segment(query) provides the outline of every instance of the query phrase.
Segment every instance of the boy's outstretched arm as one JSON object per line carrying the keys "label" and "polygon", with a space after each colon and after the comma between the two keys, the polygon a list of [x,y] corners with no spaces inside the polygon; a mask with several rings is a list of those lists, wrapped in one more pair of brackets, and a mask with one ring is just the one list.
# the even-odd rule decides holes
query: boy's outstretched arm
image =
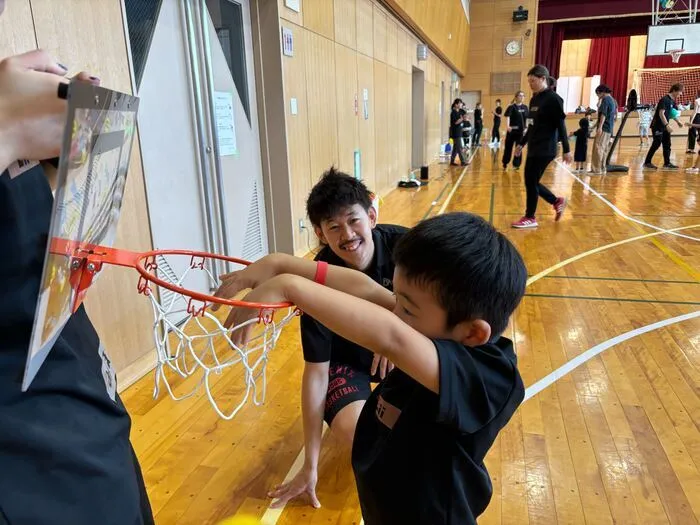
{"label": "boy's outstretched arm", "polygon": [[[396,303],[393,294],[367,277],[372,286],[364,281],[364,274],[342,268],[330,266],[325,287],[299,275],[281,275],[262,284],[245,297],[245,301],[262,302],[291,302],[335,333],[365,348],[388,358],[398,368],[435,393],[439,393],[439,362],[436,347],[431,340],[405,323],[387,308]],[[258,314],[247,309],[234,308],[225,324],[229,326],[243,322]],[[232,334],[235,344],[241,344],[246,336],[244,331],[238,330]],[[386,294],[380,294],[375,287],[383,290]],[[344,293],[338,289],[343,289],[350,293]],[[380,302],[372,300],[380,297]]]}
{"label": "boy's outstretched arm", "polygon": [[[243,290],[257,287],[275,276],[289,274],[301,277],[311,281],[315,280],[319,267],[317,262],[284,254],[271,254],[243,269],[223,276],[221,285],[215,294],[218,297],[231,298]],[[325,285],[329,287],[361,298],[385,308],[392,309],[395,303],[395,299],[392,293],[365,274],[355,270],[327,264],[325,278]],[[220,305],[214,304],[212,308],[215,312]]]}

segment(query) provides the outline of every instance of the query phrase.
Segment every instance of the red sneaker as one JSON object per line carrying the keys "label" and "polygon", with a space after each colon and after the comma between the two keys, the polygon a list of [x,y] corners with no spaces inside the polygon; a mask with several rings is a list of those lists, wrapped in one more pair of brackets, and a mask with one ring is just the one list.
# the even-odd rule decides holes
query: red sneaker
{"label": "red sneaker", "polygon": [[512,223],[511,227],[519,229],[534,228],[538,227],[538,224],[535,218],[522,217],[521,219],[516,222]]}
{"label": "red sneaker", "polygon": [[565,197],[559,197],[553,205],[555,212],[555,221],[559,221],[561,218],[567,206],[568,202]]}

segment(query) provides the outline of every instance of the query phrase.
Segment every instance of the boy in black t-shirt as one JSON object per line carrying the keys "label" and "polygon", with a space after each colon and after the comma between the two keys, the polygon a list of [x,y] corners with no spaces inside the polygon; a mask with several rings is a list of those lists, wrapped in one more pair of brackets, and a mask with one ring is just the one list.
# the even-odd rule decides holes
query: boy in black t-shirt
{"label": "boy in black t-shirt", "polygon": [[[372,393],[360,415],[354,440],[352,460],[364,520],[369,525],[476,524],[476,519],[486,508],[492,495],[492,485],[483,460],[499,432],[507,423],[523,399],[524,391],[512,342],[501,336],[524,293],[527,272],[521,257],[512,244],[481,217],[465,213],[450,213],[425,220],[405,234],[395,248],[394,294],[359,272],[275,253],[229,277],[216,294],[227,298],[246,288],[253,288],[245,300],[264,302],[290,301],[337,333],[390,359],[397,366]],[[235,308],[226,321],[227,325],[250,318],[255,312]]]}
{"label": "boy in black t-shirt", "polygon": [[[352,443],[359,414],[371,393],[370,382],[383,379],[392,366],[386,359],[334,333],[309,315],[304,313],[301,317],[301,335],[305,364],[302,388],[302,409],[304,424],[304,438],[305,460],[303,468],[294,479],[270,492],[270,496],[276,498],[273,507],[281,506],[294,497],[305,493],[314,507],[320,506],[315,490],[323,424],[324,419],[334,434],[350,447]],[[323,245],[315,260],[338,266],[352,268],[363,272],[385,288],[391,290],[394,271],[393,252],[396,243],[408,229],[401,226],[376,224],[376,211],[372,205],[371,193],[362,182],[351,176],[331,168],[313,188],[307,200],[307,213],[317,235]]]}
{"label": "boy in black t-shirt", "polygon": [[[653,157],[661,145],[663,145],[663,155],[664,163],[663,168],[673,170],[678,169],[678,167],[670,162],[671,146],[671,135],[672,129],[670,124],[671,116],[671,110],[675,107],[676,102],[683,92],[683,84],[674,84],[670,89],[668,94],[659,101],[652,119],[651,128],[653,135],[653,141],[645,159],[643,169],[654,170],[658,168],[652,163]],[[675,119],[680,128],[683,126],[679,120]]]}

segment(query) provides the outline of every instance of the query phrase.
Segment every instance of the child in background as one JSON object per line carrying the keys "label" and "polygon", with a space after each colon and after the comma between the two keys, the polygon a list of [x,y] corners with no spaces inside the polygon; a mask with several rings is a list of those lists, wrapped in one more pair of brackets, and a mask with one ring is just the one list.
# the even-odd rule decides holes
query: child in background
{"label": "child in background", "polygon": [[640,147],[648,145],[649,130],[652,118],[654,108],[649,108],[645,109],[639,109],[639,125],[640,143]]}
{"label": "child in background", "polygon": [[587,153],[587,146],[589,135],[589,121],[586,117],[579,120],[579,129],[576,131],[571,133],[570,137],[576,137],[574,156],[574,160],[576,164],[575,171],[585,171],[586,167]]}
{"label": "child in background", "polygon": [[[699,149],[694,165],[686,170],[687,173],[692,174],[700,174],[700,151]],[[700,130],[700,122],[696,123],[694,121],[684,124],[688,127],[695,130],[696,132]]]}

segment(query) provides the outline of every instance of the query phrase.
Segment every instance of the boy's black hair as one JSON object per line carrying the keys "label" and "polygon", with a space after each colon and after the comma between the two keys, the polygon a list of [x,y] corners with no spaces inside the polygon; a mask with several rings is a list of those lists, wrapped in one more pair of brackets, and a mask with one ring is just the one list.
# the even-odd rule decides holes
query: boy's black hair
{"label": "boy's black hair", "polygon": [[581,118],[579,122],[579,126],[585,130],[588,131],[590,124],[587,118]]}
{"label": "boy's black hair", "polygon": [[438,216],[422,221],[403,236],[396,245],[393,253],[395,263],[405,274],[407,279],[415,283],[432,287],[441,306],[446,310],[448,330],[463,321],[481,319],[489,323],[494,341],[506,328],[510,317],[520,302],[525,292],[527,273],[523,259],[511,242],[480,216],[462,212],[456,212]]}
{"label": "boy's black hair", "polygon": [[306,202],[307,214],[313,226],[320,227],[322,221],[330,219],[335,216],[345,208],[358,204],[366,211],[370,209],[372,202],[371,193],[363,182],[348,174],[331,167],[321,178],[311,190]]}

